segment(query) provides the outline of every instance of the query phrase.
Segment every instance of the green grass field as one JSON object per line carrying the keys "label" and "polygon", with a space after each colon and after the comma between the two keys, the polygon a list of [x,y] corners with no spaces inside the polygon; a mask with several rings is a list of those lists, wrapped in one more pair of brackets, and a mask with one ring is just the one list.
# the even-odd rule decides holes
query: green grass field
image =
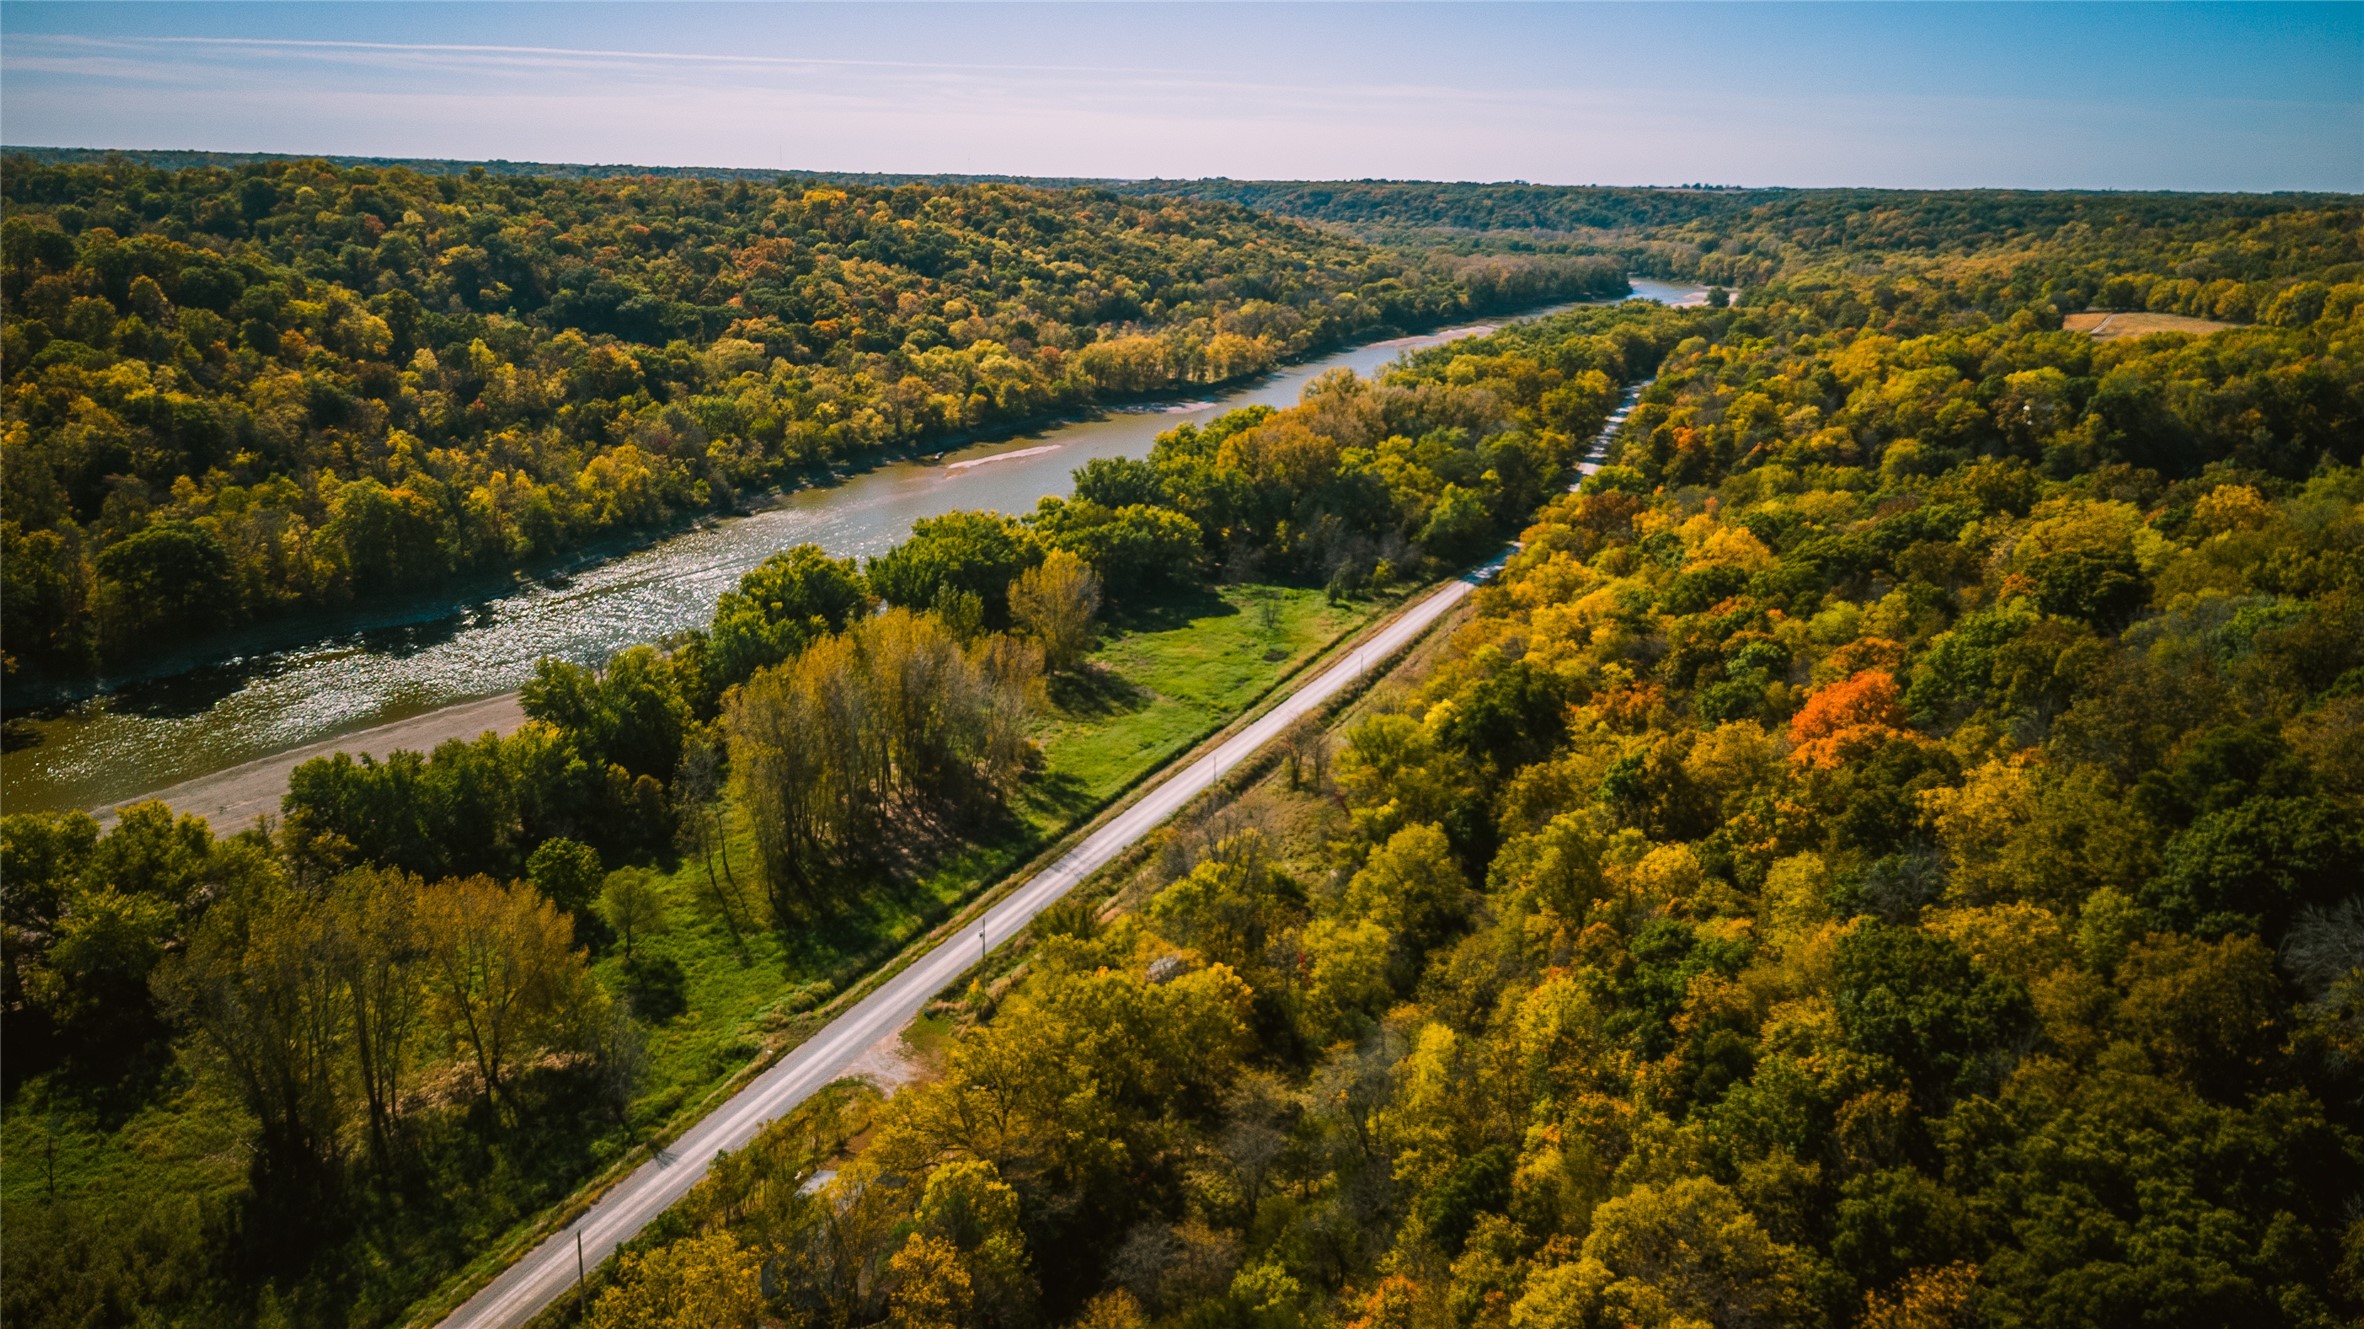
{"label": "green grass field", "polygon": [[[1377,611],[1373,603],[1330,605],[1318,590],[1253,586],[1225,588],[1140,610],[1114,626],[1083,676],[1054,680],[1036,733],[1043,759],[1006,824],[981,842],[939,847],[933,867],[915,881],[850,883],[845,904],[824,924],[781,933],[744,918],[733,932],[695,855],[658,878],[668,911],[665,928],[635,942],[643,980],[635,985],[612,946],[593,966],[608,988],[635,1001],[641,1063],[624,1113],[577,1106],[481,1145],[459,1129],[433,1139],[432,1158],[407,1185],[357,1195],[350,1229],[329,1240],[307,1276],[265,1294],[260,1319],[363,1324],[387,1324],[639,1144],[686,1125],[720,1086],[771,1044],[795,1039],[817,1022],[810,1013],[1144,776],[1241,712],[1277,681]],[[258,1276],[220,1263],[246,1177],[244,1112],[206,1080],[179,1067],[159,1067],[145,1089],[119,1106],[51,1096],[40,1080],[21,1086],[0,1122],[0,1189],[10,1241],[66,1242],[97,1225],[142,1233],[143,1267],[92,1271],[124,1297],[117,1320],[138,1320],[134,1304],[240,1304]],[[762,895],[745,828],[733,827],[713,865],[751,906]]]}
{"label": "green grass field", "polygon": [[[1037,725],[1044,767],[1026,786],[1015,823],[990,842],[957,848],[920,881],[877,885],[825,925],[783,936],[748,928],[736,939],[711,901],[704,865],[691,858],[663,882],[671,925],[638,949],[679,964],[684,980],[681,1012],[647,1030],[645,1079],[630,1116],[636,1129],[657,1130],[758,1053],[768,1038],[790,1029],[797,1016],[876,966],[1100,806],[1234,716],[1281,678],[1375,612],[1369,603],[1330,605],[1317,589],[1250,586],[1219,589],[1136,616],[1096,651],[1092,672],[1081,680],[1053,680],[1050,708]],[[758,893],[753,852],[742,830],[729,836],[730,869],[749,898]],[[621,957],[611,951],[596,966],[612,991],[626,987]]]}

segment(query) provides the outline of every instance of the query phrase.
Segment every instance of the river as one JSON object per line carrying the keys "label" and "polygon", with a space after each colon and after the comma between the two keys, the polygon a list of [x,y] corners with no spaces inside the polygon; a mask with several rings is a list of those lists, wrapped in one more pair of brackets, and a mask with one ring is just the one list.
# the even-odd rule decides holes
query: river
{"label": "river", "polygon": [[[514,724],[514,708],[492,700],[521,686],[543,655],[594,664],[619,648],[706,623],[717,597],[769,554],[808,541],[839,555],[876,555],[904,536],[917,519],[964,507],[1029,512],[1042,495],[1069,492],[1071,470],[1096,457],[1145,456],[1157,433],[1252,404],[1293,405],[1312,378],[1340,366],[1368,376],[1405,352],[1492,329],[1480,325],[1372,343],[1325,355],[1200,399],[1121,410],[959,450],[937,459],[882,465],[823,488],[804,489],[752,515],[715,521],[561,576],[518,582],[466,604],[443,603],[299,644],[229,656],[171,676],[129,684],[73,706],[13,720],[12,750],[0,756],[0,802],[9,812],[104,808],[158,791],[184,810],[209,813],[226,829],[274,806],[290,756],[333,747],[349,735],[360,750],[431,746],[437,738]],[[1681,305],[1703,301],[1705,289],[1636,277],[1634,295]],[[226,791],[225,772],[247,776],[236,791]],[[449,724],[428,719],[449,710]]]}

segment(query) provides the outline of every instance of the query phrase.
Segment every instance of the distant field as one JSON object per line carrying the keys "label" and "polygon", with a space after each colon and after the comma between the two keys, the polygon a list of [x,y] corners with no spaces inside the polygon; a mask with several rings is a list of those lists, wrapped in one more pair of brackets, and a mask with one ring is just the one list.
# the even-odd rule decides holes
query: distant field
{"label": "distant field", "polygon": [[2066,315],[2063,319],[2063,330],[2086,333],[2097,340],[2106,341],[2161,332],[2183,332],[2198,336],[2225,330],[2233,324],[2168,313],[2136,312],[2107,313],[2101,312],[2084,312]]}

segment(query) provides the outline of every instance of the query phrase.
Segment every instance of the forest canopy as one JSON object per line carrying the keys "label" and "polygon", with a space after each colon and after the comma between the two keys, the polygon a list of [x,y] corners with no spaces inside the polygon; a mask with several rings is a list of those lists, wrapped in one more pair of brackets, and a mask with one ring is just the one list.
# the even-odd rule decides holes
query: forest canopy
{"label": "forest canopy", "polygon": [[[669,927],[722,934],[733,958],[718,966],[788,1020],[835,990],[827,979],[780,984],[754,951],[787,955],[908,907],[914,884],[1033,844],[1015,819],[1022,800],[1061,796],[1037,740],[1051,682],[1099,710],[1122,681],[1081,658],[1100,614],[1148,616],[1218,599],[1209,583],[1252,576],[1296,584],[1303,601],[1362,601],[1342,621],[1487,553],[1573,478],[1576,461],[1621,394],[1679,343],[1712,326],[1701,312],[1635,302],[1562,313],[1478,352],[1405,365],[1375,381],[1325,375],[1295,408],[1247,410],[1163,434],[1147,460],[1096,460],[1076,474],[1076,493],[1020,515],[960,510],[920,521],[907,540],[861,565],[804,545],[777,553],[721,597],[708,628],[617,652],[596,669],[545,659],[523,691],[524,726],[419,752],[314,758],[293,770],[278,822],[224,838],[154,802],[128,808],[108,830],[81,812],[0,817],[0,1022],[10,1086],[14,1139],[72,1120],[66,1153],[131,1162],[142,1139],[168,1139],[199,1154],[205,1186],[158,1205],[143,1167],[115,1177],[72,1165],[62,1190],[11,1175],[0,1313],[30,1323],[81,1323],[158,1312],[202,1322],[257,1319],[268,1306],[300,1323],[385,1323],[475,1255],[471,1246],[561,1197],[681,1099],[647,1086],[647,1045],[710,1000],[713,966],[687,973],[647,939]],[[508,1023],[479,1033],[492,1006]]]}
{"label": "forest canopy", "polygon": [[1626,290],[1619,268],[1604,259],[1410,256],[1230,205],[1005,185],[838,187],[650,177],[577,180],[334,166],[315,160],[163,171],[123,159],[60,165],[10,159],[0,249],[0,429],[7,652],[12,665],[55,673],[131,665],[191,634],[290,612],[427,589],[459,572],[499,572],[609,534],[643,530],[909,446],[944,443],[1111,398],[1228,381],[1331,344],[1492,310]]}
{"label": "forest canopy", "polygon": [[[1237,804],[1163,833],[1106,909],[1075,899],[1046,912],[1005,973],[931,1009],[940,1073],[890,1099],[833,1090],[732,1157],[616,1263],[587,1317],[612,1329],[789,1326],[1531,1329],[2337,1326],[2364,1312],[2364,278],[2354,200],[1355,185],[1190,186],[1313,217],[1322,229],[1158,191],[441,173],[289,161],[162,172],[116,162],[10,171],[6,233],[8,650],[51,664],[287,607],[402,587],[736,499],[751,486],[1096,397],[1208,381],[1367,330],[1660,270],[1727,285],[1704,309],[1629,303],[1512,326],[1160,436],[1147,458],[1096,460],[1029,513],[946,513],[868,564],[785,550],[723,596],[710,627],[588,667],[544,661],[515,735],[298,768],[279,823],[224,838],[165,809],[0,818],[11,1141],[58,1140],[61,1107],[126,1170],[62,1190],[11,1149],[5,1309],[13,1321],[390,1323],[479,1250],[449,1233],[529,1221],[624,1147],[648,1038],[688,996],[658,962],[666,866],[702,926],[807,941],[983,835],[1039,777],[1031,725],[1051,683],[1076,684],[1094,617],[1259,577],[1352,598],[1519,548],[1448,639],[1332,729],[1298,727]],[[2062,320],[2089,307],[2186,314],[2201,328],[2096,341]],[[210,1188],[157,1197],[142,1149],[169,1137],[206,1159]],[[1640,393],[1599,468],[1569,488],[1584,448],[1629,388]],[[1422,233],[1426,259],[1340,237]]]}
{"label": "forest canopy", "polygon": [[[932,1083],[824,1100],[727,1162],[623,1261],[593,1320],[638,1329],[688,1325],[665,1291],[710,1270],[706,1322],[1516,1329],[2344,1325],[2364,1311],[2364,904],[2364,367],[2357,363],[2364,288],[2335,267],[2314,312],[2200,337],[2175,332],[2101,344],[2062,330],[2049,300],[2007,300],[1969,263],[1900,280],[1824,266],[1747,289],[1737,307],[1694,313],[1595,476],[1548,504],[1436,662],[1324,740],[1299,737],[1266,783],[1169,837],[1109,906],[1047,913],[1016,972],[979,990]],[[1398,392],[1543,350],[1549,330],[1523,328],[1424,355],[1380,389]],[[1195,449],[1173,438],[1155,461],[1179,475]]]}

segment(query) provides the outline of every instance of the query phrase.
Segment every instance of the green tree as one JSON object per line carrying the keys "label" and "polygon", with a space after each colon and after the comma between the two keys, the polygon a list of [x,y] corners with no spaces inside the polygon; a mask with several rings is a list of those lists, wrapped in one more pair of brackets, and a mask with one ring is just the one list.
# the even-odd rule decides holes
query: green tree
{"label": "green tree", "polygon": [[1117,599],[1189,583],[1197,578],[1204,563],[1204,534],[1196,522],[1172,508],[1140,503],[1111,508],[1078,495],[1074,500],[1046,496],[1026,520],[1046,544],[1069,551],[1088,563]]}
{"label": "green tree", "polygon": [[2179,927],[2209,935],[2237,929],[2278,937],[2296,910],[2305,905],[2329,903],[2354,882],[2360,859],[2355,823],[2322,798],[2254,798],[2204,815],[2168,840],[2161,871],[2145,892],[2145,901]]}
{"label": "green tree", "polygon": [[552,837],[539,844],[526,860],[526,879],[537,892],[563,909],[579,917],[592,905],[601,884],[606,877],[598,852],[590,846],[564,837]]}
{"label": "green tree", "polygon": [[176,814],[162,801],[146,801],[119,809],[116,824],[95,845],[85,869],[89,881],[111,884],[127,892],[157,899],[178,910],[191,904],[215,868],[216,844],[203,818]]}
{"label": "green tree", "polygon": [[817,546],[806,543],[774,555],[742,577],[736,589],[721,596],[714,615],[708,651],[716,691],[747,680],[756,670],[790,659],[817,635],[842,630],[867,602],[868,590],[852,559],[832,560]]}
{"label": "green tree", "polygon": [[867,576],[871,588],[890,604],[920,610],[932,607],[945,589],[980,597],[989,623],[1008,623],[1007,590],[1021,573],[1042,560],[1042,549],[1029,530],[1013,519],[992,512],[956,511],[916,521],[910,538],[868,563]]}
{"label": "green tree", "polygon": [[258,1126],[253,1171],[276,1232],[283,1235],[320,1213],[336,1181],[350,1072],[340,1052],[347,1029],[349,995],[334,966],[331,935],[321,903],[277,880],[253,883],[208,910],[183,953],[160,965],[154,984],[170,1012],[199,1032],[212,1057]]}
{"label": "green tree", "polygon": [[22,977],[26,997],[49,1014],[72,1038],[94,1050],[144,1041],[152,1011],[147,980],[177,932],[175,911],[165,902],[102,885],[74,890],[55,923],[53,936]]}
{"label": "green tree", "polygon": [[1419,534],[1420,543],[1438,557],[1450,563],[1466,562],[1481,555],[1494,540],[1493,506],[1484,492],[1448,483]]}
{"label": "green tree", "polygon": [[642,869],[626,867],[607,874],[598,897],[598,913],[621,942],[628,963],[633,959],[635,947],[639,940],[664,929],[668,912],[665,900],[648,873]]}
{"label": "green tree", "polygon": [[1165,502],[1165,493],[1158,469],[1148,461],[1123,457],[1107,457],[1090,460],[1072,472],[1076,500],[1114,511],[1137,505],[1157,506]]}
{"label": "green tree", "polygon": [[2015,983],[1979,973],[1959,947],[1923,932],[1867,920],[1858,921],[1839,942],[1835,980],[1838,1011],[1852,1049],[1889,1059],[1910,1078],[1916,1101],[1934,1105],[1998,1079],[2012,1044],[2032,1020],[2027,994]]}
{"label": "green tree", "polygon": [[521,692],[528,717],[548,723],[573,740],[595,767],[618,766],[631,775],[670,780],[678,766],[690,713],[669,659],[652,647],[640,646],[618,651],[597,671],[545,657],[537,662],[534,677]]}
{"label": "green tree", "polygon": [[111,641],[133,641],[150,632],[172,637],[213,627],[237,607],[229,554],[215,533],[186,522],[167,522],[147,527],[104,550],[96,559],[98,612]]}
{"label": "green tree", "polygon": [[22,1007],[24,972],[28,963],[36,962],[52,941],[72,890],[83,875],[99,841],[99,826],[87,813],[9,814],[0,818],[0,927],[5,927],[5,950],[0,952],[0,974],[5,976],[4,1010],[12,1013]]}
{"label": "green tree", "polygon": [[1977,1224],[1970,1210],[1953,1191],[1909,1168],[1888,1168],[1847,1179],[1835,1212],[1831,1250],[1835,1261],[1867,1291],[1886,1289],[1905,1278],[1912,1269],[1943,1265],[1972,1252]]}
{"label": "green tree", "polygon": [[[25,531],[17,518],[0,521],[0,635],[7,643],[0,664],[7,678],[15,678],[21,664],[67,672],[87,668],[94,660],[97,643],[93,640],[87,611],[92,592],[86,565],[60,532],[52,530]],[[22,513],[26,506],[9,494],[9,510]]]}

